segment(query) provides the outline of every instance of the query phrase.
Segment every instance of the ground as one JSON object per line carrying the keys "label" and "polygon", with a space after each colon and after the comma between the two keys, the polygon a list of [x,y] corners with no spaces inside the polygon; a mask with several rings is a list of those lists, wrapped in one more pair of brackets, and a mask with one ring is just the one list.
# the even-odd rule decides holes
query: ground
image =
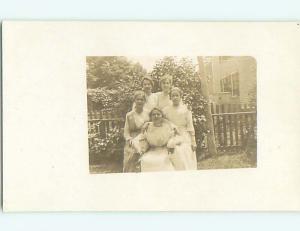
{"label": "ground", "polygon": [[[206,157],[198,161],[198,168],[199,170],[210,169],[218,169],[241,168],[251,168],[256,167],[256,159],[250,157],[252,156],[242,151],[236,151],[232,152],[226,151],[221,152],[220,150],[219,155],[212,157]],[[90,172],[93,173],[118,173],[122,172],[122,161],[118,161],[118,162],[109,163],[109,165],[107,162],[103,164],[93,165],[90,166]]]}
{"label": "ground", "polygon": [[256,167],[256,161],[250,158],[244,151],[240,153],[229,154],[225,153],[225,154],[213,157],[209,157],[199,161],[198,164],[198,169],[219,169],[240,168],[251,168]]}

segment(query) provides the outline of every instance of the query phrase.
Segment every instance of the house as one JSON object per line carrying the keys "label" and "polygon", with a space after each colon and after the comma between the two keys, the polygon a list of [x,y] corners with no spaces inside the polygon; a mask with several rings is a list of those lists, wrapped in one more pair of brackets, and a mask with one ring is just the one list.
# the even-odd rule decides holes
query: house
{"label": "house", "polygon": [[205,74],[208,79],[208,84],[210,96],[210,102],[217,104],[249,104],[251,100],[252,95],[256,93],[256,78],[257,72],[256,61],[253,57],[247,56],[212,56],[210,57],[205,57]]}

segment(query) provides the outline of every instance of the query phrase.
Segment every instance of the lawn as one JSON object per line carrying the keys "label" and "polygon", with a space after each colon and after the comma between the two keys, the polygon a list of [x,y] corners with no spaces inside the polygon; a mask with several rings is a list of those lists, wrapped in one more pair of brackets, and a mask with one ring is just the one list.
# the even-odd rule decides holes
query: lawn
{"label": "lawn", "polygon": [[229,153],[229,154],[225,152],[220,155],[212,157],[208,157],[199,161],[198,164],[198,168],[199,170],[208,169],[220,169],[239,168],[251,168],[256,167],[256,162],[255,158],[252,158],[244,152],[236,153]]}
{"label": "lawn", "polygon": [[[226,151],[222,150],[224,151],[219,151],[218,155],[213,157],[207,157],[203,158],[198,161],[198,170],[211,169],[220,169],[241,168],[252,168],[256,167],[256,158],[253,157],[253,153],[255,153],[255,157],[257,152],[243,152],[245,151],[237,150]],[[105,161],[105,163],[99,164],[90,165],[90,173],[94,174],[101,173],[122,173],[122,161],[120,160],[111,162]]]}

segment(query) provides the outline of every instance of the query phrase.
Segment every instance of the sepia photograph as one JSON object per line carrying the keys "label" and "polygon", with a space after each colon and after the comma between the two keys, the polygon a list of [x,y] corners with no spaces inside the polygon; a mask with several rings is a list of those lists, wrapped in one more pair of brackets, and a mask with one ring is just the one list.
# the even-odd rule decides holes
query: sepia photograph
{"label": "sepia photograph", "polygon": [[88,124],[89,163],[90,173],[118,173],[195,170],[212,169],[253,168],[257,167],[257,125],[256,80],[257,70],[255,58],[250,56],[163,56],[159,57],[111,56],[87,56],[86,61]]}
{"label": "sepia photograph", "polygon": [[296,105],[298,101],[299,51],[300,31],[297,23],[253,22],[73,22],[19,22],[11,21],[3,24],[3,95],[4,101],[3,114],[4,133],[3,146],[3,198],[5,211],[218,211],[299,211],[299,172],[298,117]]}

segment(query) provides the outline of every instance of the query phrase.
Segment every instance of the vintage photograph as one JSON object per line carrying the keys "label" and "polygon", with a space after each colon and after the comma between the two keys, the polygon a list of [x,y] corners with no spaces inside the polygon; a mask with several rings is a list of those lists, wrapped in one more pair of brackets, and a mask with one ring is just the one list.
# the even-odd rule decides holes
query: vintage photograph
{"label": "vintage photograph", "polygon": [[195,170],[211,169],[246,168],[255,168],[257,164],[257,132],[256,81],[257,69],[255,57],[246,56],[204,56],[190,57],[168,56],[157,57],[105,56],[87,56],[86,63],[88,122],[89,167],[91,173],[118,173]]}

